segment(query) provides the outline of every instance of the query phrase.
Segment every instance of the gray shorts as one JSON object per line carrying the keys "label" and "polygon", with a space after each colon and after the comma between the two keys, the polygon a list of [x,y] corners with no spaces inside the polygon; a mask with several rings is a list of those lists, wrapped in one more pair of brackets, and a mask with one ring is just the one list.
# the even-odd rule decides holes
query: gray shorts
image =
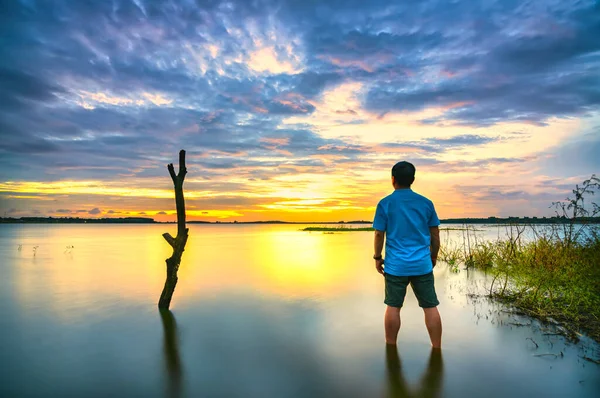
{"label": "gray shorts", "polygon": [[430,308],[437,307],[439,304],[435,290],[433,271],[427,274],[415,276],[397,276],[384,274],[385,280],[385,298],[384,303],[389,306],[399,308],[403,306],[407,287],[410,284],[421,308]]}

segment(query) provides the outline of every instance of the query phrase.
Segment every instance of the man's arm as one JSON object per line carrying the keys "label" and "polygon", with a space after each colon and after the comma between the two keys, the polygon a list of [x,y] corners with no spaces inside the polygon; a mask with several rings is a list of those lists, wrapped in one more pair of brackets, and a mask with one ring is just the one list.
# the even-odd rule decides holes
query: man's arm
{"label": "man's arm", "polygon": [[376,264],[376,268],[379,273],[383,275],[383,265],[382,252],[384,244],[385,236],[385,231],[375,230],[374,239],[374,256]]}
{"label": "man's arm", "polygon": [[440,227],[437,226],[433,227],[429,227],[430,234],[431,238],[430,248],[433,267],[435,267],[437,262],[437,258],[440,248],[440,243],[439,228]]}

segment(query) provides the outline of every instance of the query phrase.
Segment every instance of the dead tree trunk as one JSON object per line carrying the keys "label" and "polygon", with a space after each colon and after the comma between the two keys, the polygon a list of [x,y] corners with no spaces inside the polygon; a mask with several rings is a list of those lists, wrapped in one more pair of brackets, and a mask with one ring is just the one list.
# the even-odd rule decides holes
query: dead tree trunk
{"label": "dead tree trunk", "polygon": [[177,274],[181,259],[188,237],[188,229],[185,225],[185,206],[183,192],[183,183],[187,170],[185,164],[185,151],[181,150],[179,154],[179,171],[177,175],[175,174],[174,167],[172,163],[167,166],[174,185],[177,214],[177,219],[178,229],[176,238],[174,238],[168,233],[164,233],[163,236],[168,243],[172,246],[173,250],[172,256],[166,260],[166,267],[167,271],[165,284],[160,298],[158,304],[159,309],[169,309],[171,300],[178,280]]}

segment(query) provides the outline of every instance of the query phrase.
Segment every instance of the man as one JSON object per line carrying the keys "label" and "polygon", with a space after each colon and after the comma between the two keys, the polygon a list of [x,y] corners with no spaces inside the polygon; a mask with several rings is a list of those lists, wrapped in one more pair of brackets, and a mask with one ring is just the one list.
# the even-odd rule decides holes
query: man
{"label": "man", "polygon": [[[411,186],[414,181],[416,168],[411,163],[403,161],[396,164],[392,169],[392,184],[395,189],[393,193],[380,201],[377,207],[373,224],[375,230],[374,247],[374,257],[376,270],[385,277],[385,302],[387,306],[384,319],[386,344],[395,345],[401,324],[400,311],[403,304],[408,284],[410,284],[424,312],[425,322],[433,348],[441,348],[442,323],[437,307],[439,303],[434,286],[433,267],[435,267],[440,246],[439,231],[439,220],[432,201],[412,191]],[[386,250],[385,267],[382,255],[384,240]]]}

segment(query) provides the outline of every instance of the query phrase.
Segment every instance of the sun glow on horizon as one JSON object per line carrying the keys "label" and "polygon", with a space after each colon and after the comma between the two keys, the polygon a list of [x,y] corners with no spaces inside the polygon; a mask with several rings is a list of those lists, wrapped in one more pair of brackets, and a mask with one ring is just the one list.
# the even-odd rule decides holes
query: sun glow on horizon
{"label": "sun glow on horizon", "polygon": [[[596,29],[593,2],[529,2],[517,9],[498,4],[492,16],[475,2],[443,2],[416,7],[376,2],[319,2],[318,6],[283,1],[273,5],[243,1],[192,2],[176,0],[131,8],[115,0],[112,8],[67,2],[49,12],[37,2],[11,2],[11,24],[6,25],[6,61],[0,77],[7,83],[0,88],[0,217],[75,216],[97,217],[144,216],[167,222],[174,219],[173,186],[164,165],[176,161],[179,149],[187,150],[188,175],[184,187],[189,220],[248,221],[269,220],[330,222],[371,219],[377,202],[391,191],[390,168],[401,159],[416,164],[417,178],[413,189],[433,200],[441,217],[534,216],[553,215],[548,205],[567,196],[573,186],[598,171],[600,113],[592,91],[599,64],[596,47],[589,38]],[[521,23],[543,13],[544,24]]]}

